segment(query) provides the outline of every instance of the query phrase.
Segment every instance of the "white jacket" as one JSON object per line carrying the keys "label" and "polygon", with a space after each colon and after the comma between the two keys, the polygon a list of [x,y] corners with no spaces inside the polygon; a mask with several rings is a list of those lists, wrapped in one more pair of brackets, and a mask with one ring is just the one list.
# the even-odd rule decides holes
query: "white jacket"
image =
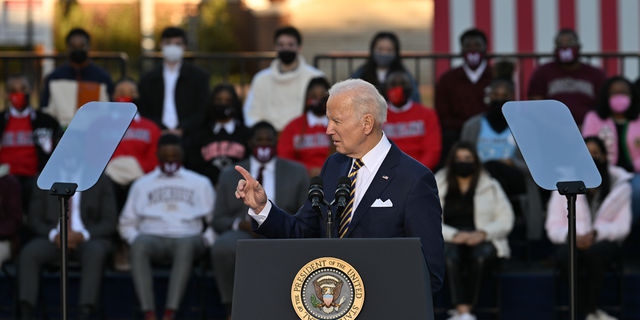
{"label": "white jacket", "polygon": [[303,56],[298,54],[297,58],[299,63],[296,69],[290,72],[282,73],[279,68],[280,63],[280,59],[274,59],[271,63],[270,67],[259,72],[254,77],[247,97],[244,104],[243,109],[245,117],[245,123],[249,127],[262,120],[267,121],[273,125],[277,131],[282,131],[289,122],[302,114],[305,104],[307,86],[310,80],[314,78],[324,76],[321,71],[307,64]]}
{"label": "white jacket", "polygon": [[[631,226],[631,198],[632,188],[629,182],[633,175],[622,168],[610,165],[609,170],[611,181],[611,185],[609,193],[604,199],[597,211],[595,222],[591,221],[590,207],[586,195],[578,195],[576,201],[576,234],[581,237],[595,229],[597,233],[596,241],[606,240],[622,242],[630,232]],[[568,231],[568,218],[567,199],[556,191],[551,196],[548,205],[547,219],[545,225],[548,236],[552,243],[561,244],[566,243]]]}
{"label": "white jacket", "polygon": [[[164,175],[157,167],[156,169],[137,180],[132,185],[127,200],[119,220],[118,228],[122,238],[131,244],[139,234],[151,235],[174,238],[193,236],[203,233],[203,218],[211,219],[216,195],[210,180],[204,176],[187,169],[181,168],[172,176]],[[208,243],[213,239],[207,239]]]}
{"label": "white jacket", "polygon": [[[512,206],[498,181],[493,178],[484,171],[481,171],[474,195],[474,222],[476,230],[486,232],[486,241],[491,241],[496,248],[498,257],[505,258],[510,257],[510,249],[507,238],[513,227],[514,217]],[[435,175],[442,207],[444,208],[446,195],[448,190],[448,183],[446,178],[447,172],[447,168],[443,168]],[[459,230],[443,222],[442,229],[445,242],[452,242],[453,238]]]}

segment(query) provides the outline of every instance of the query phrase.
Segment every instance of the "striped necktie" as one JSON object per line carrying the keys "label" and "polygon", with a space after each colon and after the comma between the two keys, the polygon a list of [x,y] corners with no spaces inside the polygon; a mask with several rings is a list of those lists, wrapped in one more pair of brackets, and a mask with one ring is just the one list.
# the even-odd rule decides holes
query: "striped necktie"
{"label": "striped necktie", "polygon": [[339,233],[341,239],[345,236],[351,221],[354,204],[355,196],[355,188],[357,175],[357,171],[365,164],[359,159],[355,159],[352,169],[349,175],[351,182],[351,191],[348,204],[345,208],[340,220],[339,229]]}

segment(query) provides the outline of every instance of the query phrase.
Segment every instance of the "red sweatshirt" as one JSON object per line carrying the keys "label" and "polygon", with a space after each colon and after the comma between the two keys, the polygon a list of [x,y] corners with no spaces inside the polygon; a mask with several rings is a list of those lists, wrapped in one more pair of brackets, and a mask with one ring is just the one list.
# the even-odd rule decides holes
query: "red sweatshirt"
{"label": "red sweatshirt", "polygon": [[468,78],[463,68],[459,67],[451,70],[442,75],[439,81],[436,85],[435,105],[443,130],[451,130],[460,131],[465,121],[475,115],[488,110],[487,106],[484,102],[485,90],[489,85],[492,80],[491,66],[487,65],[486,69],[477,83],[472,83]]}
{"label": "red sweatshirt", "polygon": [[33,131],[30,114],[23,117],[18,117],[10,116],[8,122],[2,135],[2,145],[0,151],[0,163],[4,163],[9,164],[10,174],[21,176],[36,176],[38,168],[38,156],[36,148],[33,142]]}
{"label": "red sweatshirt", "polygon": [[119,156],[134,156],[137,160],[145,173],[153,171],[157,164],[157,155],[156,157],[157,144],[161,134],[159,127],[152,121],[146,118],[136,116],[119,145],[111,158],[114,159]]}
{"label": "red sweatshirt", "polygon": [[330,154],[330,138],[326,134],[326,127],[322,125],[316,125],[310,128],[307,119],[307,115],[303,114],[290,122],[281,133],[277,148],[277,155],[280,157],[300,162],[306,166],[307,170],[315,168],[322,168],[324,162]]}
{"label": "red sweatshirt", "polygon": [[438,117],[435,110],[427,108],[419,103],[414,102],[410,105],[405,105],[398,111],[399,108],[389,107],[387,114],[387,122],[383,124],[383,129],[387,137],[392,140],[401,150],[421,163],[430,169],[434,169],[439,162],[442,148],[441,134],[441,130]]}

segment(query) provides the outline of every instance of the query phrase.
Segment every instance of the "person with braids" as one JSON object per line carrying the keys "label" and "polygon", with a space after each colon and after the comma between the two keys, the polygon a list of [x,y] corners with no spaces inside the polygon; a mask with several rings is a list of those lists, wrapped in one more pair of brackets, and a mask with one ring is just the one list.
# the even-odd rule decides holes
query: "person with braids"
{"label": "person with braids", "polygon": [[326,115],[327,92],[330,87],[329,83],[325,78],[319,77],[311,80],[307,88],[303,114],[292,121],[285,127],[280,136],[277,148],[277,154],[282,158],[288,159],[300,162],[305,165],[311,177],[319,174],[323,164],[327,157],[336,152],[334,147],[326,133],[326,129],[329,121]]}
{"label": "person with braids", "polygon": [[[633,175],[622,168],[617,166],[611,165],[607,158],[607,151],[604,143],[600,138],[592,136],[585,138],[585,142],[602,178],[602,182],[599,187],[589,189],[586,195],[578,195],[576,202],[576,235],[578,275],[586,275],[585,279],[580,279],[581,287],[578,293],[578,309],[587,312],[586,320],[606,320],[617,319],[608,315],[598,307],[598,297],[600,296],[606,270],[608,265],[621,254],[621,244],[630,232],[631,226],[631,186],[629,181]],[[549,239],[558,246],[556,254],[556,262],[565,282],[568,283],[568,262],[569,248],[567,244],[568,229],[567,210],[567,202],[565,197],[554,191],[549,201],[545,227]]]}
{"label": "person with braids", "polygon": [[214,87],[207,101],[205,108],[205,114],[201,123],[192,133],[187,135],[185,144],[186,148],[185,167],[208,177],[213,185],[217,185],[220,173],[237,162],[249,157],[249,152],[247,144],[250,137],[250,130],[244,125],[240,100],[233,85],[227,83],[223,83]]}
{"label": "person with braids", "polygon": [[631,183],[633,190],[632,201],[633,219],[634,223],[640,220],[640,177],[637,173],[640,173],[640,145],[638,141],[640,137],[640,98],[638,92],[627,78],[616,76],[606,80],[600,92],[597,102],[596,109],[588,112],[582,125],[582,131],[583,137],[598,136],[604,143],[607,150],[607,158],[610,163],[623,168],[631,173],[636,173]]}

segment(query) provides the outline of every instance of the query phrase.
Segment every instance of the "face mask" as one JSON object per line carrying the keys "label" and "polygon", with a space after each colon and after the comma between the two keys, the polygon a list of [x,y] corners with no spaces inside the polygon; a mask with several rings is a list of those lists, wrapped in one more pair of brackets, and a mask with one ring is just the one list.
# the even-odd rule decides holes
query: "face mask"
{"label": "face mask", "polygon": [[306,105],[308,110],[313,111],[311,112],[318,116],[322,116],[326,114],[326,105],[327,99],[325,98],[321,98],[323,99],[308,99]]}
{"label": "face mask", "polygon": [[219,104],[214,104],[211,109],[212,114],[215,119],[218,120],[223,120],[228,119],[234,116],[235,112],[235,108],[231,105]]}
{"label": "face mask", "polygon": [[464,56],[465,63],[472,69],[474,69],[478,67],[481,63],[485,55],[481,52],[466,52]]}
{"label": "face mask", "polygon": [[474,171],[474,164],[470,162],[455,162],[453,165],[452,170],[455,175],[462,177],[467,177],[471,175]]}
{"label": "face mask", "polygon": [[170,62],[170,63],[177,62],[181,59],[182,59],[184,51],[182,47],[174,44],[170,44],[168,45],[164,45],[162,48],[162,55],[165,61]]}
{"label": "face mask", "polygon": [[28,106],[29,102],[29,94],[27,94],[23,92],[13,92],[9,93],[9,99],[10,101],[12,106],[19,110],[22,110]]}
{"label": "face mask", "polygon": [[601,176],[606,172],[607,168],[607,163],[604,161],[599,160],[597,159],[593,159],[596,166],[598,170],[601,175]]}
{"label": "face mask", "polygon": [[179,161],[171,162],[161,161],[159,164],[160,170],[167,175],[172,175],[176,173],[174,172],[177,172],[181,166],[181,162]]}
{"label": "face mask", "polygon": [[555,53],[555,57],[557,61],[563,64],[571,64],[575,63],[578,59],[578,48],[576,47],[570,47],[566,48],[562,48],[556,49]]}
{"label": "face mask", "polygon": [[501,113],[502,106],[507,102],[510,100],[491,100],[489,106],[491,111],[497,112]]}
{"label": "face mask", "polygon": [[130,96],[121,96],[117,98],[116,97],[115,102],[126,102],[130,103],[133,102],[133,98]]}
{"label": "face mask", "polygon": [[396,55],[394,54],[386,54],[373,52],[373,59],[376,63],[378,67],[386,68],[387,67],[396,59]]}
{"label": "face mask", "polygon": [[78,64],[82,64],[88,60],[88,55],[87,51],[78,49],[77,49],[70,52],[69,57],[72,62]]}
{"label": "face mask", "polygon": [[285,50],[283,51],[279,51],[278,54],[278,60],[279,58],[281,62],[286,65],[291,64],[296,59],[297,53],[298,52]]}
{"label": "face mask", "polygon": [[631,103],[631,100],[629,96],[622,94],[615,94],[609,97],[609,104],[612,111],[616,113],[622,113],[628,110],[629,107]]}
{"label": "face mask", "polygon": [[275,147],[271,146],[266,146],[264,147],[254,147],[253,150],[253,155],[258,161],[262,163],[266,163],[270,161],[275,155]]}
{"label": "face mask", "polygon": [[386,94],[388,99],[391,104],[397,107],[400,107],[407,103],[408,97],[406,91],[403,87],[397,86],[399,87],[394,87],[387,90]]}

